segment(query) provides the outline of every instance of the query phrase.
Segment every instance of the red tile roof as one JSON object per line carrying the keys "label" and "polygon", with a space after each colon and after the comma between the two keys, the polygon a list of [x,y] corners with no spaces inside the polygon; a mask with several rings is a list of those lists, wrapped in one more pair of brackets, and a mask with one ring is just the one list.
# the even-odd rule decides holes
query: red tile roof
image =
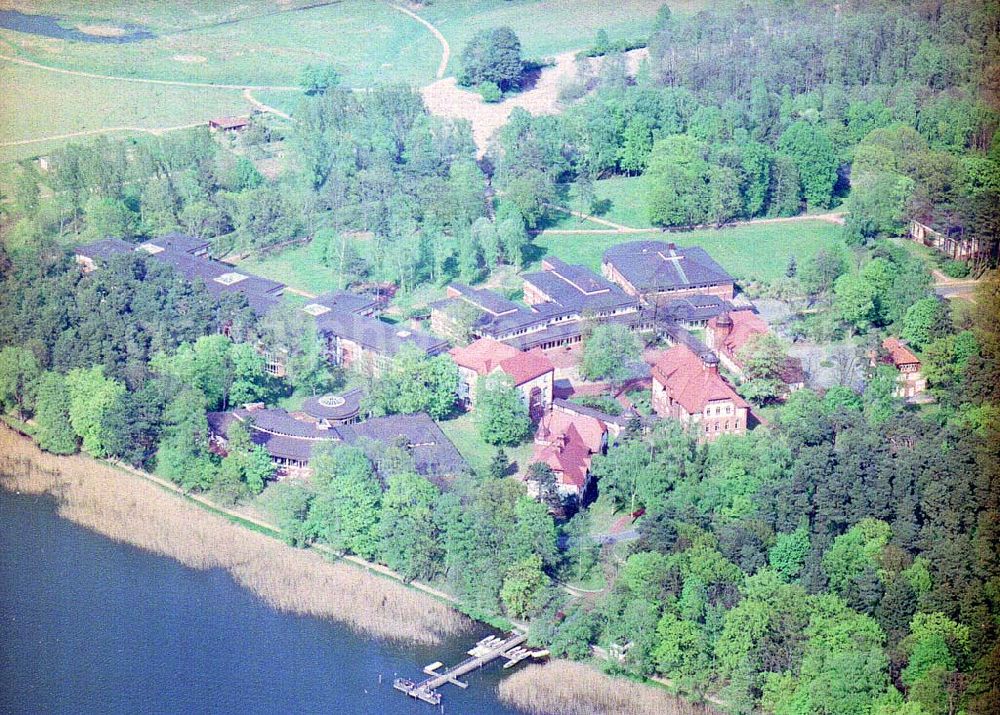
{"label": "red tile roof", "polygon": [[564,436],[549,444],[535,444],[532,461],[546,463],[553,471],[560,484],[568,486],[573,486],[580,490],[585,487],[592,458],[591,453],[583,443],[579,434],[572,425],[569,430]]}
{"label": "red tile roof", "polygon": [[500,369],[512,377],[516,387],[555,370],[553,364],[540,349],[535,348],[526,352],[519,352],[515,355],[500,361]]}
{"label": "red tile roof", "polygon": [[481,376],[488,375],[500,365],[501,361],[512,358],[519,354],[519,351],[515,348],[490,338],[482,338],[465,347],[457,347],[450,349],[449,353],[458,366],[472,370]]}
{"label": "red tile roof", "polygon": [[544,462],[552,468],[561,484],[581,489],[585,486],[590,467],[592,455],[602,451],[607,427],[601,420],[585,415],[552,409],[543,417],[536,432],[533,461]]}
{"label": "red tile roof", "polygon": [[486,376],[499,369],[513,378],[516,387],[554,370],[552,363],[541,350],[535,349],[525,352],[490,338],[482,338],[463,348],[459,347],[451,349],[449,353],[457,364],[475,372],[481,376]]}
{"label": "red tile roof", "polygon": [[890,354],[893,364],[897,367],[908,364],[920,364],[919,358],[904,345],[897,337],[888,338],[883,341],[883,346]]}
{"label": "red tile roof", "polygon": [[732,400],[737,407],[748,407],[747,403],[741,398],[718,372],[716,367],[707,365],[689,348],[681,343],[668,349],[652,369],[654,379],[665,385],[672,399],[678,402],[691,414],[702,412],[708,403],[715,400]]}
{"label": "red tile roof", "polygon": [[[761,318],[750,310],[738,310],[712,318],[708,322],[708,328],[715,336],[715,348],[724,353],[736,363],[741,364],[736,355],[754,335],[769,333],[768,324]],[[731,323],[730,327],[725,324],[727,317]]]}
{"label": "red tile roof", "polygon": [[540,422],[536,432],[536,442],[549,442],[562,434],[568,434],[572,430],[590,452],[595,453],[602,449],[607,427],[601,420],[590,416],[558,409],[553,409],[546,413]]}

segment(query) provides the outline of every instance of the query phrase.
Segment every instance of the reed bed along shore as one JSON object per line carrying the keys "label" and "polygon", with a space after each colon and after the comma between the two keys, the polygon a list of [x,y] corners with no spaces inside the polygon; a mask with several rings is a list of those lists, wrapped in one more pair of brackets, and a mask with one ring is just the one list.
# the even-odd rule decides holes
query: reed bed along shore
{"label": "reed bed along shore", "polygon": [[399,642],[437,644],[444,637],[468,630],[472,622],[445,604],[429,596],[344,563],[328,561],[315,552],[296,549],[198,507],[148,481],[83,456],[58,457],[41,451],[34,443],[4,426],[0,426],[0,487],[11,491],[54,496],[61,516],[112,539],[175,559],[196,569],[225,568],[239,584],[253,591],[276,610],[336,620],[360,633]]}
{"label": "reed bed along shore", "polygon": [[608,676],[585,664],[561,660],[555,660],[543,665],[533,665],[522,668],[499,683],[499,696],[504,703],[537,715],[604,715],[608,713],[619,715],[718,715],[718,711],[704,704],[690,703],[665,691],[622,678]]}

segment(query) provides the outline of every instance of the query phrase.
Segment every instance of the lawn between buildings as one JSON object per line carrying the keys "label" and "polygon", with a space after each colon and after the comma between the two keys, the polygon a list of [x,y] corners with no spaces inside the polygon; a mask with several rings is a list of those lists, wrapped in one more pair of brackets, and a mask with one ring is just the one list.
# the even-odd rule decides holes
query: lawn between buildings
{"label": "lawn between buildings", "polygon": [[[467,413],[449,420],[440,421],[438,425],[475,472],[483,474],[488,472],[489,466],[498,448],[488,444],[481,437],[473,413]],[[517,473],[523,473],[531,462],[533,444],[530,439],[520,445],[503,448],[510,462],[514,463]]]}

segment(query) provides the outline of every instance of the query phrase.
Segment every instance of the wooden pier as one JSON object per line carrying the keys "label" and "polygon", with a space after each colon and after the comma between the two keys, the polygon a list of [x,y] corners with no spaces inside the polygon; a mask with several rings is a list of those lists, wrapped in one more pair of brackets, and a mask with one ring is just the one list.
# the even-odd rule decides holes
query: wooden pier
{"label": "wooden pier", "polygon": [[433,705],[439,705],[443,696],[437,690],[447,682],[462,688],[468,688],[468,684],[457,679],[501,657],[507,659],[504,668],[510,668],[525,659],[539,654],[522,647],[528,636],[522,634],[512,633],[505,638],[490,636],[480,640],[468,653],[469,657],[458,664],[441,672],[437,672],[444,665],[439,661],[425,667],[424,671],[429,677],[419,683],[398,677],[394,682],[393,687],[415,698]]}

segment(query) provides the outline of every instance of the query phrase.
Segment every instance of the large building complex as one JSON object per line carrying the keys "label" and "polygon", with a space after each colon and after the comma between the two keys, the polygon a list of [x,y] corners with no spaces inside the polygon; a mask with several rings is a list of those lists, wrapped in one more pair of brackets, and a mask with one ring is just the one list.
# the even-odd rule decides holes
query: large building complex
{"label": "large building complex", "polygon": [[236,267],[209,258],[209,242],[182,234],[172,233],[137,244],[133,244],[116,238],[108,238],[77,248],[74,256],[85,272],[91,272],[116,256],[139,252],[145,253],[157,261],[170,266],[188,281],[202,283],[210,294],[220,297],[230,294],[242,294],[257,315],[264,315],[278,305],[286,286],[282,283],[239,271]]}

